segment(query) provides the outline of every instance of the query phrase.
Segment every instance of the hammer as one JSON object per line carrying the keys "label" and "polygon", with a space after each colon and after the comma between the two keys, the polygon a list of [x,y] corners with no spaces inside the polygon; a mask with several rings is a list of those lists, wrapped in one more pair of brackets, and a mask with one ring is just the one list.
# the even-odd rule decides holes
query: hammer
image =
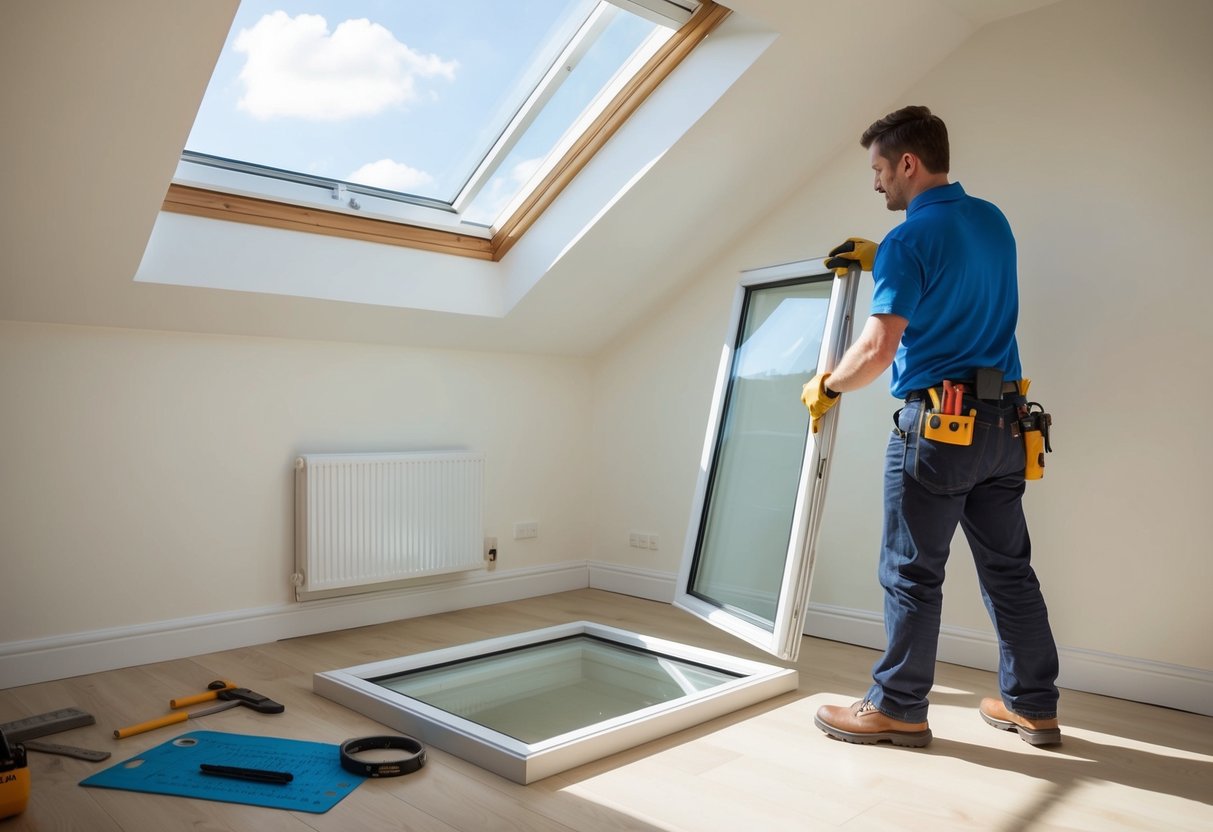
{"label": "hammer", "polygon": [[117,740],[162,727],[183,722],[193,718],[216,713],[243,705],[261,713],[273,714],[282,713],[285,709],[283,705],[251,690],[232,686],[232,683],[219,680],[208,686],[212,692],[194,697],[171,700],[170,707],[177,708],[204,700],[215,699],[221,700],[220,704],[192,712],[177,712],[132,726],[117,729],[112,733]]}

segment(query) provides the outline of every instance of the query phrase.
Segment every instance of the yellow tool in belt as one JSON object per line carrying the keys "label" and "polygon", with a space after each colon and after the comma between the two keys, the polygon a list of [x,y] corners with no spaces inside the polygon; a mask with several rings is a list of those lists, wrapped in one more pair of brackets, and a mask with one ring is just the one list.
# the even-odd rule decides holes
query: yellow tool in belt
{"label": "yellow tool in belt", "polygon": [[966,389],[964,384],[954,384],[946,379],[943,383],[943,402],[934,387],[928,388],[933,407],[924,414],[922,437],[933,441],[962,446],[972,445],[976,409],[971,409],[967,415],[961,413],[963,397]]}
{"label": "yellow tool in belt", "polygon": [[[1041,479],[1044,474],[1045,454],[1052,452],[1050,433],[1052,422],[1052,416],[1044,411],[1043,406],[1036,402],[1027,402],[1017,408],[1016,419],[1012,424],[1012,432],[1015,437],[1023,436],[1025,447],[1025,480]],[[1030,383],[1030,379],[1023,378],[1017,382],[1019,395],[1026,398]]]}

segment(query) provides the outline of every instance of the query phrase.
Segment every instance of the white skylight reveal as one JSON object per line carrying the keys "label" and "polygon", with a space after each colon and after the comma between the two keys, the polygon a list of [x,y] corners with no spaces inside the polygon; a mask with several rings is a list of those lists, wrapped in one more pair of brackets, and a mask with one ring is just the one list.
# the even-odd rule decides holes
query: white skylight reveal
{"label": "white skylight reveal", "polygon": [[[489,240],[521,211],[536,190],[551,182],[589,134],[599,133],[643,75],[662,62],[699,13],[697,40],[705,36],[704,11],[717,11],[712,26],[728,11],[697,0],[532,0],[528,2],[420,0],[242,0],[173,180],[179,186],[323,210],[357,218],[402,223]],[[209,198],[178,192],[165,203],[171,211],[177,198],[197,205]]]}

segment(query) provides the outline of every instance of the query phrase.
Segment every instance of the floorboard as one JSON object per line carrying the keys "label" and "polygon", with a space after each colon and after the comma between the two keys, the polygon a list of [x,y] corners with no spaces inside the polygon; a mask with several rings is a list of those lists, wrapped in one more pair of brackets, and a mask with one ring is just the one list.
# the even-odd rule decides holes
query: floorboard
{"label": "floorboard", "polygon": [[[1038,749],[983,724],[975,709],[981,697],[995,693],[995,674],[941,663],[929,716],[935,739],[926,750],[854,745],[832,741],[812,726],[813,714],[819,705],[849,703],[867,688],[873,650],[806,638],[798,663],[800,690],[523,787],[432,747],[426,768],[408,777],[368,781],[323,815],[77,786],[90,774],[190,730],[210,730],[329,742],[382,731],[383,726],[310,692],[312,673],[583,619],[765,661],[771,658],[671,606],[596,590],[578,591],[319,635],[0,691],[0,722],[72,706],[96,715],[97,724],[50,737],[50,741],[112,751],[111,759],[101,764],[31,752],[32,795],[26,812],[0,824],[0,831],[174,832],[179,829],[272,832],[423,830],[427,832],[716,832],[802,830],[1067,830],[1213,830],[1213,718],[1089,694],[1063,691],[1061,711],[1065,743],[1056,750]],[[222,677],[283,702],[287,712],[269,716],[238,708],[123,740],[113,740],[111,730],[167,712],[168,699],[197,691]]]}

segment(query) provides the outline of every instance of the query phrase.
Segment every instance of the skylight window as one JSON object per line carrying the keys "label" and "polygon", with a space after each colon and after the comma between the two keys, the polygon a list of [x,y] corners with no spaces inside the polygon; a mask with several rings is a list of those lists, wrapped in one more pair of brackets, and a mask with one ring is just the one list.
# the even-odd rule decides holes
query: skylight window
{"label": "skylight window", "polygon": [[636,92],[651,72],[667,73],[728,12],[712,3],[693,0],[489,0],[389,2],[366,0],[242,0],[182,156],[166,208],[270,224],[259,204],[213,199],[213,192],[326,211],[347,217],[409,225],[493,241],[473,255],[500,258],[502,244],[521,215],[534,214],[536,196],[567,182],[570,162],[580,167],[645,95]]}

